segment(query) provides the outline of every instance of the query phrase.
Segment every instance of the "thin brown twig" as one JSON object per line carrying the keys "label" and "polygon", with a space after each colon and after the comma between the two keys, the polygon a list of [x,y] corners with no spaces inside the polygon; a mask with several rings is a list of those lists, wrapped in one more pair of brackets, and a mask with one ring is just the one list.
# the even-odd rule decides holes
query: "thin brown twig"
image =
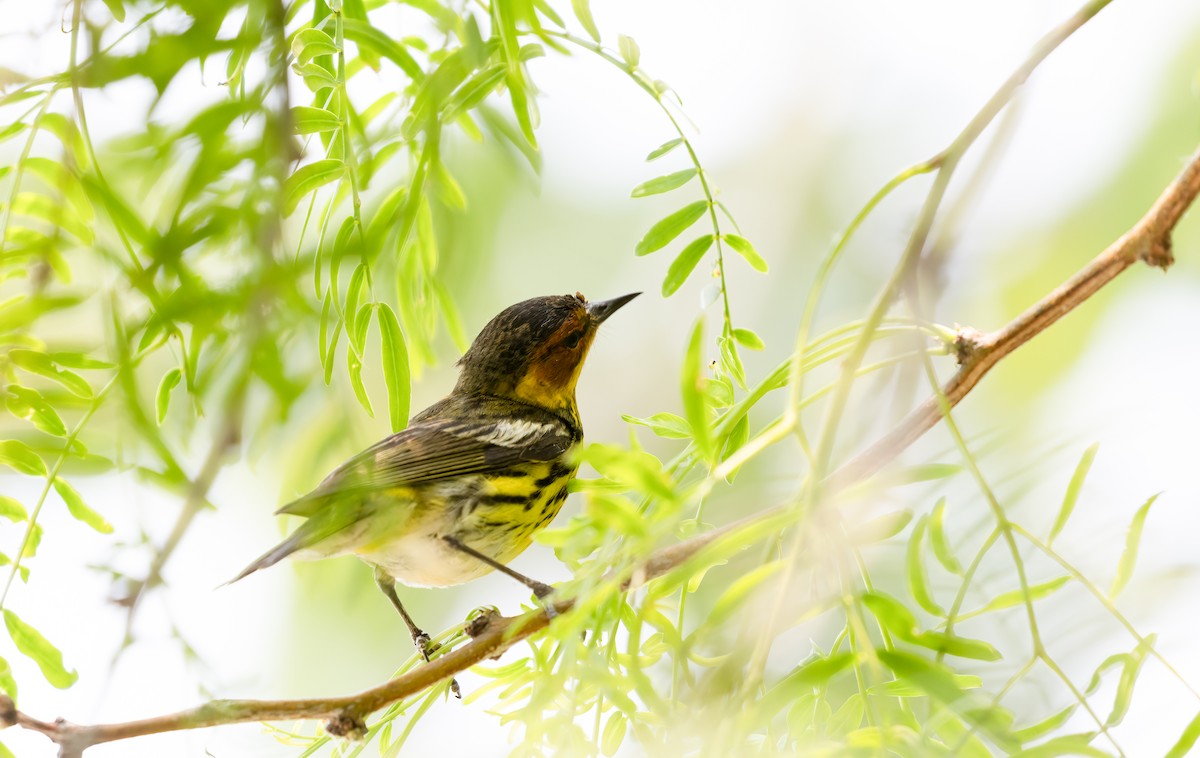
{"label": "thin brown twig", "polygon": [[[60,758],[79,758],[89,746],[151,734],[244,722],[326,718],[329,732],[341,735],[361,734],[366,715],[446,680],[485,660],[497,657],[518,642],[546,629],[551,620],[540,610],[521,616],[504,617],[496,614],[480,617],[469,630],[473,640],[419,667],[374,688],[348,696],[295,700],[216,700],[189,710],[141,720],[112,724],[80,725],[60,720],[45,722],[17,710],[10,699],[0,696],[0,725],[17,725],[40,732],[60,746]],[[959,369],[941,390],[947,404],[952,408],[1001,360],[1087,300],[1102,287],[1139,260],[1164,270],[1172,263],[1171,236],[1180,219],[1200,193],[1200,149],[1136,225],[1069,280],[1000,329],[985,335],[961,329],[958,344]],[[926,401],[885,436],[832,474],[825,487],[835,489],[870,478],[942,419],[942,405],[936,395]],[[659,577],[686,561],[713,541],[786,512],[782,505],[657,551],[634,573],[638,584]],[[574,598],[555,601],[554,610],[561,615],[573,609]]]}
{"label": "thin brown twig", "polygon": [[[1197,152],[1136,225],[1069,279],[999,330],[984,335],[968,328],[960,329],[955,345],[959,368],[941,389],[949,408],[956,406],[998,362],[1073,310],[1134,263],[1140,261],[1164,270],[1172,264],[1171,233],[1200,190],[1200,152]],[[934,393],[888,433],[832,474],[829,479],[835,488],[868,478],[910,446],[943,418],[942,400]]]}

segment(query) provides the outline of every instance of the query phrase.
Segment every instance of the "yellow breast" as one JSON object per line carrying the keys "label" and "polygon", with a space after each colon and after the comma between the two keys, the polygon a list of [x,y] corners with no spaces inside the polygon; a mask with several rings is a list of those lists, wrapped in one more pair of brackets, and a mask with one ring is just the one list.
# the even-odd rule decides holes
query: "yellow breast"
{"label": "yellow breast", "polygon": [[561,461],[528,463],[486,478],[485,488],[466,521],[465,536],[479,549],[506,563],[527,548],[535,532],[549,524],[558,513],[567,495],[567,485],[575,472],[575,467]]}

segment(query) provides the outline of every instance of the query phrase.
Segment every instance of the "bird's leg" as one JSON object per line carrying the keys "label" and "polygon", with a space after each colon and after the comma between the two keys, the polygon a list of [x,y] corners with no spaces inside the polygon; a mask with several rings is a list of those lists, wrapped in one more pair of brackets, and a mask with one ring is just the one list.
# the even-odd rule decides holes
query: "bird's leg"
{"label": "bird's leg", "polygon": [[[432,644],[430,636],[417,626],[402,604],[395,590],[395,580],[380,568],[376,567],[374,576],[377,584],[381,590],[401,616],[409,631],[414,645],[426,663],[430,662],[432,653],[435,649]],[[451,679],[450,688],[456,698],[461,699],[461,691],[456,679]]]}
{"label": "bird's leg", "polygon": [[543,604],[549,615],[554,616],[553,606],[543,601],[555,590],[551,586],[528,577],[516,571],[486,555],[466,545],[452,536],[445,535],[441,538],[453,548],[473,557],[498,571],[507,575],[530,588],[534,594]]}

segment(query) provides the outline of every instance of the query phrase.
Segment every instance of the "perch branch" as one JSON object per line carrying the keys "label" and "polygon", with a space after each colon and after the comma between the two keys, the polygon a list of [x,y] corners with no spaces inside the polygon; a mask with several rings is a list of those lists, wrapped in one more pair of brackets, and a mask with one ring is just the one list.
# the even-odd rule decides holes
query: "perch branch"
{"label": "perch branch", "polygon": [[[60,746],[60,758],[79,758],[89,746],[151,734],[244,722],[326,718],[329,732],[345,736],[362,732],[364,718],[375,711],[446,680],[485,660],[497,657],[517,643],[543,630],[551,621],[541,610],[521,616],[506,617],[495,614],[479,618],[468,631],[474,639],[430,662],[378,686],[353,695],[330,698],[270,701],[250,700],[215,700],[190,710],[129,722],[83,726],[62,720],[42,721],[17,710],[10,699],[0,696],[0,726],[16,725],[42,733]],[[967,395],[990,369],[1008,355],[1086,301],[1101,288],[1139,260],[1165,270],[1173,261],[1170,237],[1185,212],[1200,193],[1200,154],[1198,150],[1140,221],[1070,279],[999,330],[986,334],[961,329],[957,341],[959,369],[941,389],[951,408]],[[942,419],[943,410],[936,395],[927,400],[877,442],[830,475],[829,486],[836,488],[866,479],[890,462]],[[710,543],[741,528],[782,514],[782,505],[655,552],[635,574],[640,582],[649,581],[675,568]],[[553,603],[558,615],[570,612],[576,601],[567,597]]]}

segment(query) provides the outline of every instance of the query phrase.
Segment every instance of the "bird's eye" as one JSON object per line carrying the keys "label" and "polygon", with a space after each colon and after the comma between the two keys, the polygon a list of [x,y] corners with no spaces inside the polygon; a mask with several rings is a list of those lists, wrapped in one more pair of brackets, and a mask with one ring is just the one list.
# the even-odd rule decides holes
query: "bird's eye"
{"label": "bird's eye", "polygon": [[573,349],[578,346],[583,333],[578,331],[571,334],[563,341],[563,345],[569,349]]}

